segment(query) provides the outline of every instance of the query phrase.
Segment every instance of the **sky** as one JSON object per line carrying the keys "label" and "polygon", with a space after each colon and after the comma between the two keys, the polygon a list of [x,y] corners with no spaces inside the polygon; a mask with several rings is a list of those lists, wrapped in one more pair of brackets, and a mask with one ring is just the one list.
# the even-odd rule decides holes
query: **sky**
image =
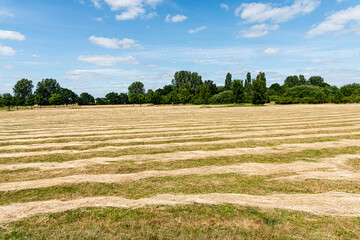
{"label": "sky", "polygon": [[26,78],[32,80],[35,84],[43,78],[55,78],[62,87],[71,89],[77,93],[88,92],[99,98],[110,92],[126,92],[129,85],[135,81],[142,81],[147,89],[157,89],[171,83],[174,73],[180,70],[195,71],[202,75],[203,80],[212,80],[219,85],[223,85],[227,71],[233,74],[233,79],[244,79],[248,71],[254,75],[261,71],[266,73],[268,86],[274,83],[283,83],[286,76],[303,74],[307,77],[318,75],[323,76],[328,83],[339,86],[360,81],[360,0],[354,0],[224,0],[50,0],[0,0],[0,93],[12,92],[12,87],[19,79]]}

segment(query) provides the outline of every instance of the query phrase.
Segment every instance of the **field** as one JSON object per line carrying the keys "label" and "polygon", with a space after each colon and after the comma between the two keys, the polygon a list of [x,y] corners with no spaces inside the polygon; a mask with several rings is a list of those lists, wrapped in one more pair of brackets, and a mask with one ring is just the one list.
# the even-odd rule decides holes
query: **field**
{"label": "field", "polygon": [[43,109],[12,111],[0,111],[0,239],[126,239],[130,238],[145,239],[298,239],[302,238],[319,239],[360,239],[360,105],[306,105],[250,107],[232,106],[163,106],[85,107],[73,109]]}

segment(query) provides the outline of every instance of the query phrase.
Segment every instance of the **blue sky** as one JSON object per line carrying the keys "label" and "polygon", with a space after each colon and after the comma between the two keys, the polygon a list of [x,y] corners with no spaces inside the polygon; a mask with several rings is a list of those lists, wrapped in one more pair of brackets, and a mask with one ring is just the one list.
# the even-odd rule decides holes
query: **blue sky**
{"label": "blue sky", "polygon": [[78,93],[86,91],[98,97],[111,91],[126,92],[128,85],[135,81],[142,81],[147,89],[156,89],[170,83],[173,75],[178,70],[198,71],[205,80],[210,79],[223,86],[226,73],[231,72],[234,78],[243,79],[248,71],[254,74],[263,70],[267,75],[268,85],[277,82],[282,83],[287,76],[303,74],[307,77],[314,75],[322,75],[328,83],[340,86],[346,84],[360,81],[360,4],[358,0],[297,0],[259,1],[172,0],[42,0],[0,0],[0,92],[12,92],[12,86],[21,78],[31,79],[35,83],[44,78],[56,78],[63,87],[69,88]]}

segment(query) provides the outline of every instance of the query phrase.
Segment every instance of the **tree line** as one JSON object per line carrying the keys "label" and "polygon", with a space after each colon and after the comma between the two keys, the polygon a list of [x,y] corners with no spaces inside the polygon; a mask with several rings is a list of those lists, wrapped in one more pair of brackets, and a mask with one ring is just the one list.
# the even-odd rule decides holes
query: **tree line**
{"label": "tree line", "polygon": [[345,103],[360,102],[360,84],[355,83],[341,87],[332,86],[325,82],[323,78],[319,76],[314,76],[307,79],[302,75],[298,76],[290,76],[286,78],[283,85],[276,83],[267,88],[265,73],[261,72],[254,78],[248,72],[244,80],[236,79],[233,80],[231,73],[227,74],[223,86],[218,86],[211,80],[207,80],[203,81],[201,76],[197,72],[183,71],[179,71],[174,74],[171,84],[165,86],[154,91],[150,89],[146,92],[143,83],[138,81],[131,84],[128,89],[127,93],[110,92],[103,97],[95,99],[91,94],[85,92],[78,95],[70,89],[64,88],[54,79],[44,79],[37,83],[35,91],[33,91],[34,87],[33,82],[27,79],[21,79],[13,86],[13,95],[7,93],[0,95],[0,106],[9,107],[14,106],[75,105],[104,105],[109,104],[113,105],[120,104],[142,104],[146,103],[158,105],[159,104],[235,104],[248,103],[260,105],[273,101],[279,104],[313,103]]}
{"label": "tree line", "polygon": [[249,72],[246,80],[232,80],[232,75],[228,72],[225,82],[225,86],[218,86],[211,80],[203,81],[201,76],[197,72],[183,71],[179,71],[175,73],[172,83],[154,91],[150,89],[146,92],[143,82],[136,81],[129,86],[127,93],[110,92],[103,97],[95,99],[91,94],[85,92],[78,95],[70,89],[64,88],[54,79],[49,78],[38,81],[35,91],[33,91],[34,87],[33,82],[27,79],[21,79],[13,86],[13,95],[6,93],[0,96],[0,106],[10,107],[13,106],[32,106],[36,105],[40,106],[49,105],[72,105],[76,104],[81,105],[104,105],[109,104],[113,105],[120,104],[142,104],[146,103],[158,105],[159,104],[216,104],[239,103],[246,103],[263,104],[267,102],[267,95],[266,80],[265,73],[260,73],[254,80]]}
{"label": "tree line", "polygon": [[285,80],[283,85],[276,83],[271,85],[268,90],[268,94],[270,101],[273,101],[278,104],[296,104],[300,103],[305,104],[336,103],[360,103],[360,84],[356,83],[350,84],[345,85],[341,87],[333,86],[325,82],[323,77],[319,76],[313,76],[307,79],[302,75],[298,76],[294,75],[295,76],[288,76]]}

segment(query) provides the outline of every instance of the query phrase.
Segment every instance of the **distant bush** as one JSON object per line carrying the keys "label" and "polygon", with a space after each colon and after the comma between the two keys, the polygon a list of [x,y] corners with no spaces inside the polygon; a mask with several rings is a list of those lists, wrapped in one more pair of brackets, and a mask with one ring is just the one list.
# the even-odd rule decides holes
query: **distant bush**
{"label": "distant bush", "polygon": [[228,91],[224,91],[211,97],[209,102],[211,103],[209,104],[229,104],[234,103],[235,100],[233,94],[231,90],[226,90]]}

